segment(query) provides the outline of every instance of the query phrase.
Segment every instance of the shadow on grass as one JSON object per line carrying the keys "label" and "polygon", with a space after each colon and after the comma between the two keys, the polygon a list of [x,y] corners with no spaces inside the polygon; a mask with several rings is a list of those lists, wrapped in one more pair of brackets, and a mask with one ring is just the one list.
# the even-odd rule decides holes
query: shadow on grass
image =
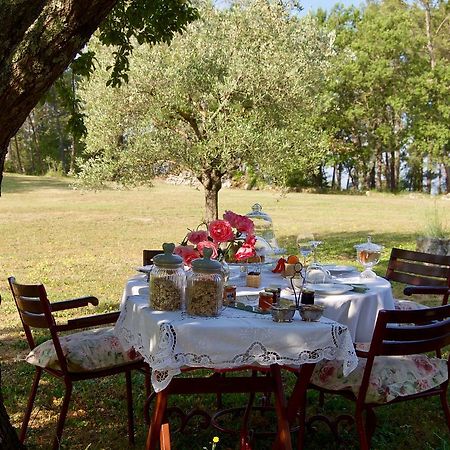
{"label": "shadow on grass", "polygon": [[69,178],[58,178],[38,176],[31,176],[11,174],[4,174],[2,185],[2,194],[29,192],[37,190],[50,189],[70,189],[70,185],[73,181]]}

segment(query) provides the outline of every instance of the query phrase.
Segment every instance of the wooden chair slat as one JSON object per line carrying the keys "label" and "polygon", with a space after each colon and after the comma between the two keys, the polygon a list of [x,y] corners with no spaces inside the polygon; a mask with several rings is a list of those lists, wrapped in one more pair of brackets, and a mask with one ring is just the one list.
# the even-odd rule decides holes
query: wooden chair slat
{"label": "wooden chair slat", "polygon": [[159,249],[148,250],[146,249],[144,250],[143,251],[143,265],[149,265],[153,264],[153,257],[164,252],[163,251],[162,249],[157,250]]}
{"label": "wooden chair slat", "polygon": [[386,329],[384,340],[388,341],[422,340],[433,338],[437,333],[444,335],[447,333],[450,334],[450,322],[439,322],[427,325],[417,326],[400,326],[390,327]]}
{"label": "wooden chair slat", "polygon": [[442,255],[438,255],[415,251],[396,248],[393,248],[391,254],[391,258],[398,259],[413,261],[420,261],[420,262],[433,264],[445,266],[450,266],[450,256]]}
{"label": "wooden chair slat", "polygon": [[43,308],[41,303],[39,297],[30,297],[18,296],[20,297],[16,297],[17,304],[20,310],[24,312],[28,312],[36,314],[43,314]]}
{"label": "wooden chair slat", "polygon": [[[395,260],[390,266],[391,270],[395,272],[400,272],[408,274],[412,274],[417,275],[417,278],[421,278],[424,280],[432,279],[436,279],[436,281],[440,281],[441,285],[446,285],[449,269],[448,267],[426,264],[419,264],[416,262],[407,262],[409,261]],[[427,282],[423,282],[419,284],[427,285]]]}
{"label": "wooden chair slat", "polygon": [[49,325],[47,320],[44,314],[35,314],[30,312],[24,311],[20,311],[20,314],[23,321],[27,326],[34,328],[44,328],[48,329]]}

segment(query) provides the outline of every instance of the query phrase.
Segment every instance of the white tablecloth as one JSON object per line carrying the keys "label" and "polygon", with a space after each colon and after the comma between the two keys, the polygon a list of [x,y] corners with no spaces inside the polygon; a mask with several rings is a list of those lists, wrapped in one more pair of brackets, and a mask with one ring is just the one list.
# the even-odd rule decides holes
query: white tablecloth
{"label": "white tablecloth", "polygon": [[297,315],[292,323],[275,323],[270,316],[229,308],[225,308],[220,317],[210,318],[193,317],[183,312],[169,312],[153,311],[148,304],[148,295],[135,295],[127,296],[126,291],[140,289],[135,281],[132,287],[128,282],[122,304],[120,316],[115,326],[115,331],[125,349],[133,347],[140,352],[152,369],[152,382],[154,389],[158,392],[168,386],[172,377],[180,373],[183,367],[199,367],[219,369],[229,369],[252,365],[269,366],[274,363],[295,368],[305,363],[317,362],[323,359],[336,359],[342,361],[345,375],[349,373],[357,366],[357,359],[350,334],[347,327],[325,318],[319,322],[311,323],[301,321]]}
{"label": "white tablecloth", "polygon": [[[378,313],[382,309],[394,309],[394,301],[390,282],[380,277],[373,279],[360,279],[358,272],[351,272],[335,277],[335,281],[344,283],[362,285],[369,289],[363,293],[358,293],[353,291],[340,295],[315,295],[315,303],[325,306],[324,316],[348,327],[354,342],[370,342]],[[279,274],[275,274],[270,271],[271,266],[265,266],[262,272],[261,288],[249,288],[244,286],[244,280],[238,277],[238,268],[232,269],[230,282],[237,285],[237,294],[240,301],[254,305],[257,304],[257,295],[264,287],[277,286],[284,288],[290,287],[288,281]],[[122,302],[130,295],[141,295],[148,296],[148,284],[145,280],[146,275],[137,275],[128,281],[124,290]],[[282,297],[294,300],[291,289],[283,289]]]}

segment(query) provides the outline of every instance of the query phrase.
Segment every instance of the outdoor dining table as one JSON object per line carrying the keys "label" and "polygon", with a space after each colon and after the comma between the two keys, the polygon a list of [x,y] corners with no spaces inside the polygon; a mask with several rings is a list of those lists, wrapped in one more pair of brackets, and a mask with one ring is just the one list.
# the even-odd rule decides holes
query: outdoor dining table
{"label": "outdoor dining table", "polygon": [[[218,317],[204,317],[192,316],[180,311],[169,312],[152,310],[149,304],[148,283],[145,276],[138,275],[127,282],[122,299],[120,316],[114,329],[124,348],[133,348],[139,352],[151,368],[151,380],[154,390],[158,393],[147,440],[147,449],[155,448],[159,434],[162,418],[167,402],[167,392],[180,393],[218,392],[223,388],[223,392],[264,392],[265,387],[260,383],[261,389],[257,389],[258,383],[253,378],[239,379],[242,384],[235,390],[231,384],[225,385],[226,379],[209,392],[203,377],[196,386],[195,379],[190,378],[180,391],[173,390],[172,386],[175,381],[179,383],[183,381],[176,376],[186,369],[206,368],[216,370],[237,370],[245,368],[268,368],[272,377],[260,377],[261,380],[271,378],[275,386],[274,391],[282,392],[280,369],[285,368],[300,372],[287,407],[279,401],[277,407],[278,434],[277,439],[280,448],[290,448],[289,422],[294,420],[298,410],[304,409],[307,384],[315,364],[324,359],[334,359],[342,361],[344,374],[350,373],[357,365],[357,359],[348,327],[324,317],[318,322],[304,322],[297,315],[291,323],[275,323],[270,316],[233,308],[224,308]],[[233,376],[234,386],[238,383]]]}

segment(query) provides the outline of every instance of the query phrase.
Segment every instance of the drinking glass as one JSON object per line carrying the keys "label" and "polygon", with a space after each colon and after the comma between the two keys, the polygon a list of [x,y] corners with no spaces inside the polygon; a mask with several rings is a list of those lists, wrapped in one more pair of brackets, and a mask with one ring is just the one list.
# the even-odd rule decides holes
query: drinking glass
{"label": "drinking glass", "polygon": [[313,247],[312,242],[314,241],[314,237],[313,235],[308,233],[303,233],[305,234],[299,234],[297,237],[297,246],[299,250],[299,254],[303,257],[303,262],[306,267],[306,262],[308,257],[313,253]]}

